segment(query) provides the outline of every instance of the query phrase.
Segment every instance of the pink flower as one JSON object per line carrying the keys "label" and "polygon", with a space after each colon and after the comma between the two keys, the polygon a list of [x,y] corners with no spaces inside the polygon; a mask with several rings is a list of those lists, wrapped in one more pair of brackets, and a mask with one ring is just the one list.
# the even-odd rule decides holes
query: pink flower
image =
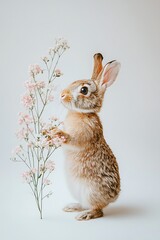
{"label": "pink flower", "polygon": [[48,97],[48,101],[50,102],[54,100],[54,96],[50,94]]}
{"label": "pink flower", "polygon": [[56,137],[52,139],[52,144],[56,146],[57,147],[61,146],[63,142],[59,137]]}
{"label": "pink flower", "polygon": [[31,96],[31,94],[30,96],[27,92],[26,94],[22,96],[21,101],[23,105],[27,108],[32,108],[34,104],[34,100]]}
{"label": "pink flower", "polygon": [[32,180],[33,175],[37,172],[37,169],[36,168],[32,168],[30,171],[26,171],[22,173],[22,177],[25,182],[30,183]]}
{"label": "pink flower", "polygon": [[28,133],[27,129],[23,128],[21,130],[17,131],[16,135],[18,139],[24,139],[28,137]]}
{"label": "pink flower", "polygon": [[45,86],[45,82],[43,81],[37,81],[36,83],[36,87],[39,89],[46,87]]}
{"label": "pink flower", "polygon": [[48,179],[46,177],[43,181],[43,183],[46,187],[46,185],[50,185],[51,183],[52,182]]}
{"label": "pink flower", "polygon": [[36,84],[30,81],[26,81],[25,84],[26,89],[30,91],[31,92],[35,90],[36,86]]}
{"label": "pink flower", "polygon": [[27,171],[22,173],[22,177],[25,182],[30,183],[32,179],[32,177],[31,179],[32,175],[30,171]]}
{"label": "pink flower", "polygon": [[40,89],[45,87],[45,82],[43,81],[39,81],[35,82],[27,81],[26,83],[25,81],[25,86],[28,91],[32,92],[36,90],[36,89]]}
{"label": "pink flower", "polygon": [[57,77],[61,77],[59,76],[63,75],[60,69],[56,69],[54,73],[54,75]]}
{"label": "pink flower", "polygon": [[55,143],[54,145],[53,139],[48,139],[47,137],[45,138],[41,141],[41,147],[48,149],[50,147],[55,146]]}
{"label": "pink flower", "polygon": [[44,138],[41,142],[41,147],[48,149],[48,148],[53,146],[54,145],[51,138],[51,140],[49,140],[46,138]]}
{"label": "pink flower", "polygon": [[19,120],[19,124],[22,125],[24,123],[29,124],[33,122],[32,118],[27,114],[25,113],[20,112],[19,115],[20,116]]}
{"label": "pink flower", "polygon": [[46,170],[50,170],[48,171],[51,172],[55,169],[55,165],[53,161],[49,160],[50,161],[46,162],[45,167]]}
{"label": "pink flower", "polygon": [[22,148],[20,146],[16,146],[15,149],[12,150],[12,155],[14,156],[18,154],[22,151]]}
{"label": "pink flower", "polygon": [[29,70],[30,76],[34,77],[36,75],[40,73],[43,73],[43,71],[39,65],[35,64],[36,65],[31,65],[29,66]]}

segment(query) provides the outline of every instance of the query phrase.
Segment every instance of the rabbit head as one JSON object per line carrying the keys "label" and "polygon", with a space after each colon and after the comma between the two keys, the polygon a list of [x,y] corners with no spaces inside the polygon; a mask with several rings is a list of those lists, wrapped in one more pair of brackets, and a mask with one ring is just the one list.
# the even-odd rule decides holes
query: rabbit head
{"label": "rabbit head", "polygon": [[84,113],[99,112],[102,106],[102,105],[104,94],[107,88],[108,87],[114,82],[118,74],[120,67],[120,63],[115,60],[112,61],[107,63],[103,68],[102,64],[103,56],[99,53],[98,53],[94,55],[94,66],[92,75],[91,79],[83,80],[78,80],[69,85],[67,88],[62,91],[61,96],[61,101],[63,105],[67,108],[72,111],[82,112]]}

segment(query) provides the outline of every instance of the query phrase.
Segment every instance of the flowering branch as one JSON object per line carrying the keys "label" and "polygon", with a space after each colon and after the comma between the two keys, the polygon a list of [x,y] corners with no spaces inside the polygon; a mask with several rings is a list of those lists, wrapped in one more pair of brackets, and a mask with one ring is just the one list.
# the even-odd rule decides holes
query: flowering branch
{"label": "flowering branch", "polygon": [[[17,137],[22,143],[16,147],[12,153],[12,160],[24,163],[27,169],[22,175],[23,180],[28,184],[34,196],[40,215],[41,220],[43,216],[43,200],[48,197],[53,193],[51,192],[45,192],[46,188],[52,183],[49,179],[50,174],[54,171],[55,166],[53,161],[50,158],[56,149],[59,148],[64,140],[63,138],[56,136],[55,132],[58,127],[61,124],[56,117],[51,117],[48,124],[43,121],[43,116],[45,112],[46,106],[54,100],[53,91],[53,81],[58,77],[62,75],[61,71],[57,68],[60,58],[63,54],[69,47],[67,43],[64,39],[57,39],[54,48],[49,49],[49,54],[42,59],[44,64],[46,68],[42,69],[39,65],[35,64],[30,66],[29,71],[30,79],[25,83],[26,93],[22,96],[21,101],[25,109],[25,112],[19,112],[19,124],[22,128],[16,133]],[[41,77],[44,77],[44,72],[47,72],[47,80],[41,80]]]}

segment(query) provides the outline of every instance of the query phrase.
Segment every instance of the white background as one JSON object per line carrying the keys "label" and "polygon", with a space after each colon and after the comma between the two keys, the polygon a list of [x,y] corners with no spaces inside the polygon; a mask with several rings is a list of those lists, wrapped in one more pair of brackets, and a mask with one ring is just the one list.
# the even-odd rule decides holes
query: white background
{"label": "white background", "polygon": [[[53,0],[38,1],[10,0],[0,0],[0,29],[1,33],[0,40],[0,95],[1,99],[0,104],[1,115],[0,120],[0,184],[1,188],[0,205],[0,238],[4,240],[37,239],[60,239],[95,240],[99,239],[118,240],[136,239],[141,240],[160,239],[160,189],[159,185],[160,179],[160,90],[160,1],[156,0],[94,0],[69,1]],[[54,46],[54,38],[61,36],[67,39],[71,47],[65,54],[59,66],[64,74],[57,83],[59,90],[69,83],[76,79],[87,78],[91,76],[93,61],[92,57],[94,53],[101,52],[104,56],[104,62],[114,59],[118,59],[123,64],[116,83],[106,92],[103,108],[100,114],[104,128],[104,134],[108,143],[117,157],[120,169],[122,188],[121,195],[117,202],[111,205],[104,211],[105,215],[103,218],[84,222],[75,221],[75,213],[65,213],[61,210],[66,203],[74,201],[67,188],[64,177],[63,164],[64,157],[60,149],[54,157],[56,164],[56,169],[53,175],[53,196],[45,202],[44,221],[40,220],[31,195],[28,186],[22,183],[20,175],[24,168],[21,164],[12,163],[9,159],[12,148],[17,144],[14,134],[17,128],[17,113],[21,110],[20,96],[24,91],[24,83],[28,77],[28,64],[39,63],[40,57],[46,54],[48,48]],[[64,110],[60,107],[56,114],[63,118]],[[52,115],[57,105],[53,103],[50,109]]]}

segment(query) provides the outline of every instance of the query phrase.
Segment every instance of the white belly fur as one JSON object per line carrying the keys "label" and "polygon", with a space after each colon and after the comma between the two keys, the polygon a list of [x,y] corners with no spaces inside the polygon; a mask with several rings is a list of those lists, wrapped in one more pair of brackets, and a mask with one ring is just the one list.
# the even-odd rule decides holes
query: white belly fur
{"label": "white belly fur", "polygon": [[[91,189],[87,183],[86,184],[85,180],[81,179],[76,176],[75,177],[73,173],[74,165],[74,161],[72,161],[69,157],[67,149],[65,150],[64,148],[65,152],[65,156],[67,156],[65,160],[65,166],[66,178],[68,185],[70,191],[74,198],[80,203],[83,208],[88,209],[92,206],[90,205],[89,201],[89,197],[91,190]],[[72,156],[73,157],[74,153]]]}

